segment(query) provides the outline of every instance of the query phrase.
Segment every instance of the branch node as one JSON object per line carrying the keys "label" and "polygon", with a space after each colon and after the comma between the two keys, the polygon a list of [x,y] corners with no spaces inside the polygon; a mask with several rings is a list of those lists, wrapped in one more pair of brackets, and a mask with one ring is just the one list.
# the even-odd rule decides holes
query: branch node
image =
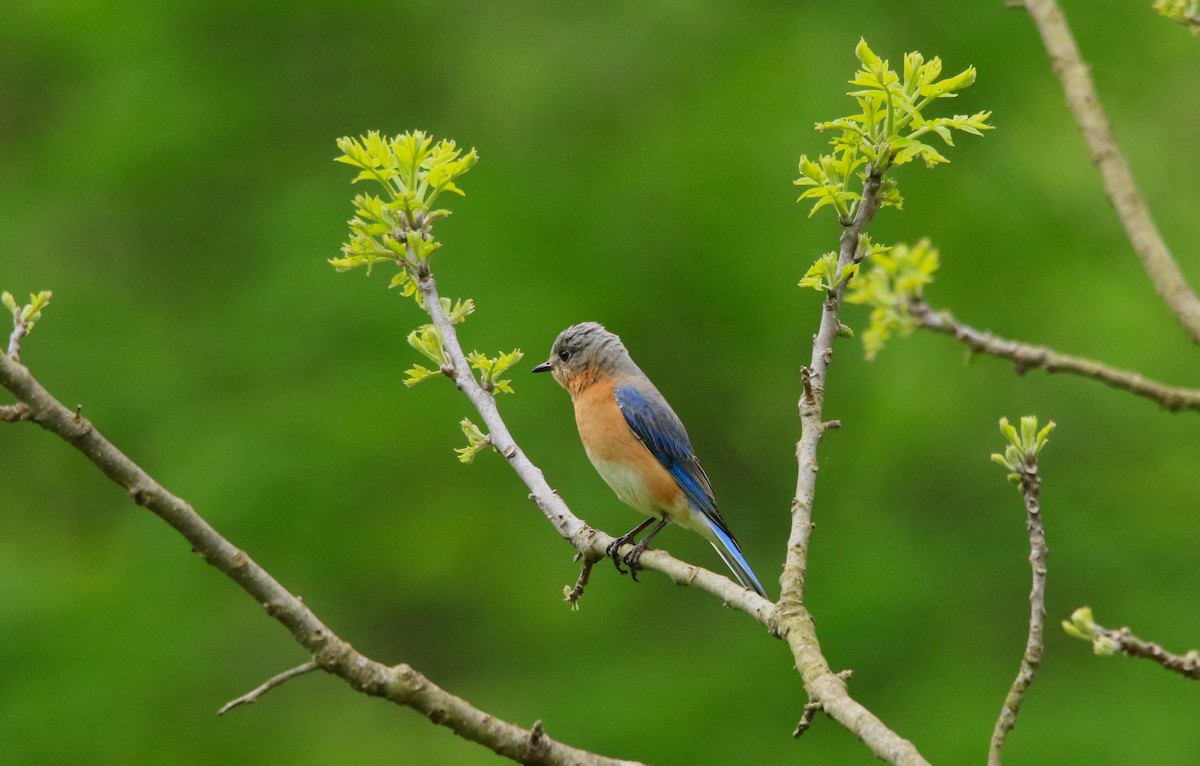
{"label": "branch node", "polygon": [[140,484],[135,484],[129,488],[128,493],[135,504],[139,506],[145,506],[148,501],[148,496],[150,492],[148,488]]}
{"label": "branch node", "polygon": [[13,423],[29,419],[31,415],[28,405],[22,401],[12,405],[0,406],[0,421],[9,422]]}

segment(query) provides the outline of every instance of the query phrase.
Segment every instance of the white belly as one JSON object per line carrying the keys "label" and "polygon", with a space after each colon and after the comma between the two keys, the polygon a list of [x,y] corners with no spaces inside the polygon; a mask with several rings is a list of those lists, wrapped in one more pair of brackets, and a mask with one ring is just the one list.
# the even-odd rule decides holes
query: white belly
{"label": "white belly", "polygon": [[658,508],[656,502],[647,489],[638,472],[620,463],[596,460],[594,466],[602,478],[622,501],[645,514],[658,518],[663,517],[663,510]]}
{"label": "white belly", "polygon": [[592,460],[596,470],[621,501],[641,512],[655,518],[668,518],[689,527],[693,527],[689,505],[685,499],[679,508],[665,506],[652,496],[637,471],[629,468],[621,463],[598,460]]}

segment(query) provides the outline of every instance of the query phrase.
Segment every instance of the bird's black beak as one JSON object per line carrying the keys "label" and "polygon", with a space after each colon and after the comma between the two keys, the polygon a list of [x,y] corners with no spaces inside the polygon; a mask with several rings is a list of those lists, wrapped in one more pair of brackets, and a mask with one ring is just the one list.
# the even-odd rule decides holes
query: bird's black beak
{"label": "bird's black beak", "polygon": [[551,370],[551,361],[547,361],[533,367],[531,371],[532,373],[546,372]]}

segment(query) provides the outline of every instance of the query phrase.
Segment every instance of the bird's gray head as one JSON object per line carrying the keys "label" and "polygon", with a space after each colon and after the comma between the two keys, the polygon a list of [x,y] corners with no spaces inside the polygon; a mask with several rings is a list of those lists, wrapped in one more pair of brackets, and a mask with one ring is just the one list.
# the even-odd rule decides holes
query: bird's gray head
{"label": "bird's gray head", "polygon": [[594,321],[572,325],[560,333],[552,346],[550,358],[545,362],[534,367],[533,372],[550,372],[563,387],[573,391],[600,378],[610,376],[634,365],[619,337]]}

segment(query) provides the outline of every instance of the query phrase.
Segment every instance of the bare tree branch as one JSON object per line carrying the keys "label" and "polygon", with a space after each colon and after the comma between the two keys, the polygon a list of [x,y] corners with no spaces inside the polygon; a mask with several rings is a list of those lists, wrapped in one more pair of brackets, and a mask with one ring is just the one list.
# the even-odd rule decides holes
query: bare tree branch
{"label": "bare tree branch", "polygon": [[1040,478],[1035,458],[1027,461],[1020,475],[1021,489],[1027,516],[1027,528],[1030,544],[1029,559],[1032,571],[1032,585],[1030,595],[1030,615],[1027,642],[1018,673],[1005,699],[991,738],[988,757],[988,766],[1001,766],[1001,756],[1007,734],[1014,728],[1020,707],[1040,665],[1044,644],[1046,561],[1048,553],[1039,502]]}
{"label": "bare tree branch", "polygon": [[803,391],[798,403],[802,432],[797,447],[798,474],[795,496],[792,503],[792,523],[781,581],[782,591],[778,607],[777,631],[789,644],[811,703],[818,705],[829,716],[854,733],[879,757],[893,764],[927,764],[914,745],[891,730],[877,717],[849,695],[845,681],[832,671],[820,648],[813,619],[804,604],[804,591],[818,466],[817,457],[818,445],[825,431],[835,426],[822,420],[826,373],[832,359],[833,343],[838,333],[840,304],[846,283],[841,277],[847,268],[866,256],[860,250],[860,236],[878,208],[882,175],[871,169],[864,183],[862,199],[851,223],[841,233],[836,285],[829,290],[823,303],[819,329],[814,337],[811,361],[801,372]]}
{"label": "bare tree branch", "polygon": [[1110,655],[1119,651],[1128,656],[1150,660],[1173,672],[1194,680],[1200,680],[1200,651],[1193,649],[1181,654],[1168,652],[1157,643],[1139,638],[1127,627],[1109,629],[1094,622],[1090,608],[1082,607],[1073,613],[1070,620],[1062,623],[1065,630],[1070,634],[1092,642],[1095,654]]}
{"label": "bare tree branch", "polygon": [[[492,393],[484,389],[472,372],[457,336],[455,327],[443,309],[435,280],[426,266],[419,276],[419,286],[425,307],[442,335],[443,346],[451,361],[450,368],[445,371],[470,401],[486,425],[490,442],[505,459],[530,491],[530,497],[556,529],[586,559],[600,560],[606,556],[606,548],[615,538],[589,526],[576,516],[546,480],[541,470],[533,464],[516,443],[501,416]],[[696,587],[719,598],[728,605],[748,614],[765,626],[773,625],[774,604],[720,574],[674,558],[663,550],[646,550],[640,561],[642,568],[661,572],[678,584]]]}
{"label": "bare tree branch", "polygon": [[1023,0],[1022,5],[1038,29],[1054,70],[1062,85],[1069,106],[1089,148],[1092,161],[1101,174],[1105,191],[1117,213],[1133,248],[1141,261],[1155,288],[1195,343],[1200,343],[1200,299],[1188,284],[1161,235],[1128,165],[1117,144],[1086,64],[1083,60],[1064,15],[1055,0]]}
{"label": "bare tree branch", "polygon": [[309,673],[320,667],[314,659],[282,672],[271,678],[248,693],[228,702],[218,710],[216,714],[221,715],[241,705],[254,703],[263,694],[297,676]]}
{"label": "bare tree branch", "polygon": [[523,763],[558,764],[582,764],[612,766],[631,763],[580,750],[550,739],[537,725],[530,731],[497,718],[442,689],[405,663],[388,667],[361,654],[326,626],[307,606],[246,554],[216,532],[188,503],[172,494],[101,435],[85,418],[63,406],[33,378],[23,365],[0,354],[0,382],[27,408],[28,419],[62,438],[90,459],[108,477],[127,491],[135,502],[149,509],[180,533],[204,560],[232,579],[292,634],[322,669],[344,679],[355,689],[415,709],[435,723],[445,726],[464,738],[483,745],[498,754]]}
{"label": "bare tree branch", "polygon": [[1144,377],[1138,373],[1111,367],[1099,361],[1060,353],[1044,346],[1037,346],[1003,338],[976,329],[959,321],[949,311],[933,309],[922,301],[911,301],[908,310],[920,327],[955,337],[974,351],[1012,360],[1019,375],[1031,369],[1042,369],[1050,373],[1070,373],[1093,379],[1151,400],[1172,411],[1188,410],[1200,412],[1200,390],[1171,386]]}

